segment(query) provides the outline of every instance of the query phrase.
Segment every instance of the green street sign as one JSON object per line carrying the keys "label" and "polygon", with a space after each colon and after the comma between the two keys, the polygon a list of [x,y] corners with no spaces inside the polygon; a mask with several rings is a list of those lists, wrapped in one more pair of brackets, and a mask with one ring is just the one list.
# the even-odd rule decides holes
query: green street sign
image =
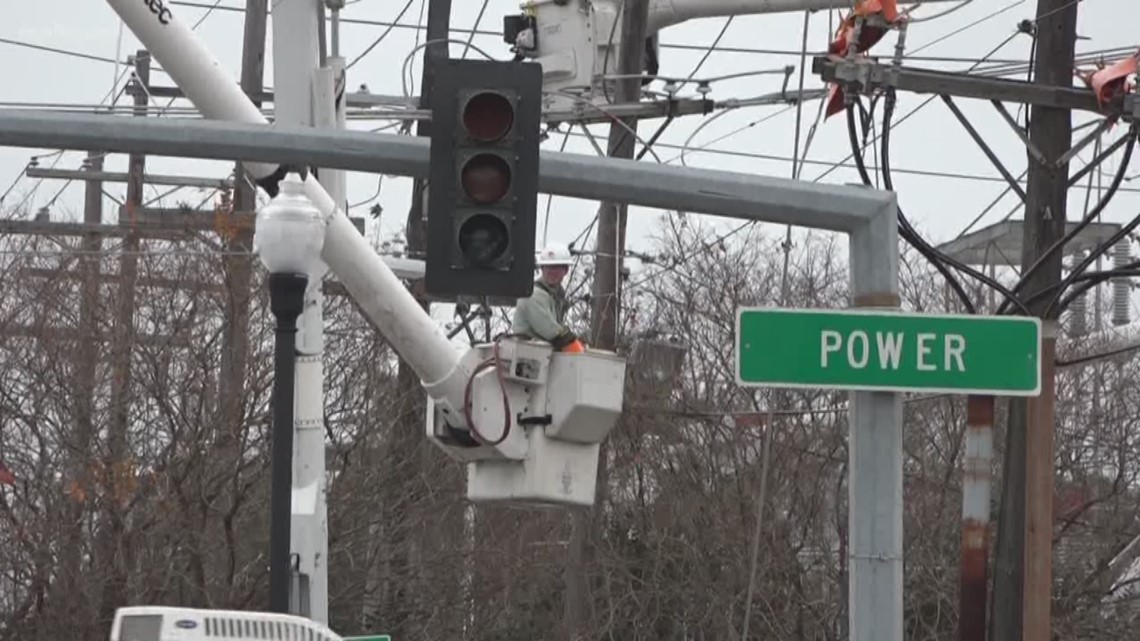
{"label": "green street sign", "polygon": [[739,385],[796,388],[827,388],[847,390],[1033,396],[1040,394],[1040,319],[1026,317],[915,314],[866,310],[742,308],[736,312],[736,378]]}

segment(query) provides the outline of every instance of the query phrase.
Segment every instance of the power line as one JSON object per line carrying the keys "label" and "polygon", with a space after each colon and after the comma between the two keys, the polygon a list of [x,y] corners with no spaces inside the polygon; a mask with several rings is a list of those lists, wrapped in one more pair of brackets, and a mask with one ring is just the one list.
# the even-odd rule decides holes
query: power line
{"label": "power line", "polygon": [[[717,53],[723,53],[799,57],[802,52],[798,49],[775,49],[718,45],[716,49]],[[339,21],[343,24],[350,24],[408,30],[425,30],[423,25],[371,19],[342,17]],[[974,63],[978,59],[969,57],[941,56],[920,56],[908,55],[907,59],[933,62]],[[454,33],[498,38],[502,36],[502,32],[484,29],[468,29],[453,27],[450,31]],[[708,50],[708,46],[680,43],[660,42],[660,48],[704,52]],[[186,0],[174,0],[169,4],[191,8],[209,9],[213,5]],[[218,5],[216,10],[237,13],[244,13],[244,8],[235,6],[224,6]],[[827,50],[809,50],[810,55],[825,55]],[[1020,60],[1002,59],[994,62],[1020,63]]]}
{"label": "power line", "polygon": [[[752,121],[716,138],[711,141],[694,146],[687,146],[657,141],[654,146],[659,148],[684,151],[686,155],[697,153],[779,162],[789,162],[793,160],[792,156],[725,149],[711,149],[706,146],[733,136],[774,116],[770,115],[763,118]],[[892,167],[892,173],[935,178],[999,183],[1008,184],[1004,178],[997,176],[938,170]],[[801,158],[798,164],[834,167],[836,162]],[[853,170],[857,169],[852,162],[841,162],[838,168]],[[1122,193],[1140,193],[1140,188],[1127,188],[1123,187],[1118,190]],[[584,134],[572,131],[569,135],[579,138],[585,138]],[[680,158],[680,156],[664,159],[664,164],[668,164]],[[790,112],[793,107],[789,107],[775,115]],[[1024,176],[1018,183],[1024,184]]]}
{"label": "power line", "polygon": [[[1026,0],[1017,0],[1017,1],[983,17],[922,46],[915,49],[912,53],[916,53],[923,50],[940,43],[952,37],[960,34],[992,19],[1012,9],[1025,3]],[[904,58],[911,58],[907,54]]]}
{"label": "power line", "polygon": [[[919,111],[928,105],[934,100],[936,96],[931,96],[923,101],[921,104],[909,111],[891,125],[896,129],[903,123],[908,120]],[[973,66],[967,71],[971,71],[984,62],[992,55],[1001,49],[1022,32],[1016,30]],[[834,163],[833,167],[816,177],[812,182],[818,182],[833,172],[833,171],[854,158],[854,153],[850,153],[843,159]],[[878,134],[874,136],[862,146],[861,151],[878,142],[881,134]]]}
{"label": "power line", "polygon": [[[346,70],[350,68],[370,53],[382,40],[388,36],[395,27],[394,23],[383,32],[359,55],[346,65]],[[411,7],[415,0],[408,0],[397,16],[396,21],[398,22]],[[341,18],[341,23],[349,23],[353,21],[345,18]]]}
{"label": "power line", "polygon": [[128,64],[124,61],[119,61],[115,59],[82,52],[35,44],[27,42],[0,37],[0,43],[8,44],[14,46],[49,52],[72,57],[94,61],[113,64]]}

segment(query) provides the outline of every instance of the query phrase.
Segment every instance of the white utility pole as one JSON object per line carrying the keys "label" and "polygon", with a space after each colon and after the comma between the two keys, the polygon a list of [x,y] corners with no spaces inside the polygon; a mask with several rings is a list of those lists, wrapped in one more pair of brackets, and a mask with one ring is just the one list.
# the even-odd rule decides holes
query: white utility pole
{"label": "white utility pole", "polygon": [[[296,556],[301,581],[293,582],[299,589],[290,596],[299,612],[320,623],[328,624],[328,552],[323,381],[323,277],[328,267],[322,264],[320,273],[310,275],[297,337],[295,430],[293,456],[293,488],[291,530],[291,554]],[[335,98],[343,83],[343,60],[340,73],[320,68],[319,0],[277,0],[272,9],[275,124],[336,128],[338,124]],[[339,206],[345,206],[344,171],[317,170],[319,179]]]}

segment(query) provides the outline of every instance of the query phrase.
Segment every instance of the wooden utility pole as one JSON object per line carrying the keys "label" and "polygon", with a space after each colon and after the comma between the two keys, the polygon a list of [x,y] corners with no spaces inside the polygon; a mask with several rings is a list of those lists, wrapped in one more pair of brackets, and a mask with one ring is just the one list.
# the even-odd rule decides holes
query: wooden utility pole
{"label": "wooden utility pole", "polygon": [[[117,306],[111,348],[111,384],[110,417],[103,471],[107,476],[111,495],[106,502],[101,558],[106,565],[105,584],[100,612],[102,621],[108,622],[116,609],[126,602],[127,573],[129,568],[130,546],[123,541],[125,526],[126,479],[132,469],[128,438],[130,423],[131,356],[134,339],[135,282],[137,277],[140,234],[132,230],[125,235],[122,243],[119,270]],[[125,211],[127,220],[119,223],[130,227],[136,222],[135,215],[143,201],[145,155],[130,154],[128,166],[129,178]],[[149,99],[145,89],[149,83],[151,57],[148,51],[138,50],[135,59],[135,80],[139,90],[134,94],[135,116],[146,117]]]}
{"label": "wooden utility pole", "polygon": [[[87,564],[83,562],[85,522],[90,507],[85,499],[90,488],[89,472],[93,458],[92,446],[96,433],[94,424],[96,375],[99,355],[99,281],[101,240],[98,234],[84,235],[81,243],[80,270],[81,275],[79,317],[76,333],[81,339],[77,345],[77,361],[72,380],[72,390],[75,400],[73,435],[68,448],[67,477],[69,481],[68,494],[66,540],[61,558],[65,574],[61,587],[61,595],[74,611],[64,613],[65,629],[73,639],[82,639],[89,635],[77,622],[90,621],[93,611],[85,600],[73,600],[66,596],[86,594]],[[101,223],[103,214],[103,182],[92,180],[85,184],[84,223],[97,225]],[[98,151],[90,151],[85,169],[89,173],[100,172],[103,166],[103,154]]]}
{"label": "wooden utility pole", "polygon": [[[995,570],[992,640],[1048,641],[1051,637],[1052,537],[1054,482],[1055,379],[1054,374],[1056,331],[1059,311],[1046,316],[1048,297],[1030,304],[1030,311],[1043,319],[1042,355],[1042,390],[1039,397],[1011,400],[1005,475],[1008,488],[999,527],[998,557]],[[1028,154],[1028,177],[1022,259],[1023,271],[1038,261],[1064,234],[1067,215],[1068,162],[1059,162],[1072,145],[1071,110],[1037,104],[1031,108],[1028,136],[1031,147]],[[1039,0],[1035,24],[1035,85],[1047,87],[1072,87],[1078,4],[1069,0]],[[1063,255],[1056,251],[1029,279],[1022,292],[1043,291],[1061,280]],[[1011,543],[1021,537],[1020,550]],[[1021,586],[1015,579],[1020,574]]]}
{"label": "wooden utility pole", "polygon": [[[243,417],[243,401],[247,366],[253,263],[252,249],[253,225],[240,225],[232,238],[222,240],[224,249],[229,252],[224,261],[229,323],[225,324],[218,399],[221,418],[218,424],[220,442],[236,444]],[[262,106],[259,97],[263,91],[267,25],[267,0],[246,0],[241,76],[241,88],[256,106]],[[233,213],[252,212],[256,206],[256,190],[249,182],[242,163],[238,162],[235,167]]]}
{"label": "wooden utility pole", "polygon": [[[589,345],[606,350],[616,350],[621,306],[621,257],[624,252],[628,206],[616,203],[602,203],[599,209],[592,300],[591,327]],[[596,524],[593,515],[604,500],[608,480],[607,445],[603,442],[599,457],[595,504],[590,508],[572,513],[572,527],[567,558],[564,614],[568,640],[574,641],[586,633],[583,629],[591,619],[589,570],[593,553],[591,546]],[[617,73],[624,77],[617,82],[616,102],[620,104],[639,102],[647,31],[649,0],[627,0],[623,5],[620,48],[617,57]],[[636,118],[624,118],[610,125],[606,151],[611,158],[634,159],[638,122]]]}
{"label": "wooden utility pole", "polygon": [[[1057,326],[1060,310],[1045,318],[1042,352],[1042,394],[1028,400],[1025,416],[1025,525],[1023,608],[1023,641],[1048,641],[1051,637],[1052,537],[1054,487],[1055,377],[1054,373]],[[1029,139],[1048,163],[1035,161],[1030,153],[1022,262],[1024,270],[1064,236],[1067,217],[1068,162],[1059,162],[1072,145],[1072,119],[1070,110],[1038,107],[1031,109]],[[1036,84],[1047,86],[1072,86],[1078,4],[1069,0],[1039,0],[1036,27]],[[1061,281],[1063,256],[1057,251],[1027,285],[1026,292],[1039,291],[1055,285]],[[1043,317],[1044,304],[1030,309]]]}
{"label": "wooden utility pole", "polygon": [[[388,535],[384,537],[393,557],[403,553],[397,573],[403,576],[404,585],[393,576],[388,576],[379,590],[381,604],[376,610],[383,612],[384,621],[395,621],[391,630],[393,636],[423,636],[426,628],[415,620],[414,609],[409,603],[407,582],[413,577],[420,578],[427,571],[418,561],[417,546],[427,544],[401,527],[386,525]],[[426,396],[419,378],[403,357],[398,360],[397,380],[398,396],[402,400],[394,434],[387,444],[386,461],[408,461],[410,479],[421,474],[420,465],[431,465],[418,453],[426,402]],[[448,58],[452,0],[428,0],[428,10],[424,51],[420,87],[420,109],[431,109],[436,63]],[[412,196],[405,227],[408,255],[413,258],[424,256],[426,250],[425,197],[427,186],[426,181],[416,179],[413,183]],[[388,508],[403,503],[409,495],[419,496],[419,490],[409,485],[393,486],[386,489],[382,503]],[[411,282],[411,293],[425,311],[430,311],[430,303],[423,291],[423,280]],[[430,121],[419,120],[416,127],[416,137],[427,138],[431,136]]]}
{"label": "wooden utility pole", "polygon": [[[449,43],[441,41],[449,37],[452,0],[429,0],[426,34],[426,40],[432,43],[425,46],[422,70],[419,110],[431,110],[436,63],[448,59]],[[424,199],[426,192],[426,181],[416,179],[413,185],[413,197],[406,225],[407,250],[414,256],[426,251],[426,233]],[[417,125],[416,136],[428,138],[431,134],[431,124],[429,120],[418,120]]]}

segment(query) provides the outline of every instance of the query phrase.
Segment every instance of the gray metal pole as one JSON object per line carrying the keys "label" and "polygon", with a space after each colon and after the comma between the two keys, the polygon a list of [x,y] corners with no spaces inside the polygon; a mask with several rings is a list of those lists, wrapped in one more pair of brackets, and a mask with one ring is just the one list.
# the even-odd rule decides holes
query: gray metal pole
{"label": "gray metal pole", "polygon": [[[903,488],[902,399],[898,393],[857,392],[851,394],[849,437],[849,620],[851,641],[903,641]],[[897,208],[891,207],[892,213],[883,215],[851,233],[850,257],[852,305],[859,308],[899,309]]]}
{"label": "gray metal pole", "polygon": [[[324,504],[325,478],[324,422],[323,317],[324,299],[321,279],[310,273],[295,336],[295,411],[291,451],[285,453],[292,466],[291,485],[289,555],[297,558],[296,571],[286,576],[292,588],[291,600],[298,608],[292,612],[328,624],[327,581],[327,534],[320,514]],[[314,127],[316,114],[328,115],[333,105],[315,105],[314,85],[320,58],[318,0],[277,0],[272,5],[273,61],[275,101],[274,126]],[[325,172],[320,172],[319,177],[338,205],[344,207],[344,202],[332,188]]]}
{"label": "gray metal pole", "polygon": [[[416,177],[428,176],[430,142],[409,136],[203,120],[127,119],[101,115],[23,110],[0,110],[0,146],[35,148],[106,149],[113,152],[135,152],[163,156],[316,166],[356,171]],[[541,156],[540,190],[544,193],[760,221],[851,233],[895,205],[892,193],[851,186],[815,184],[791,179],[657,164],[571,153],[543,152]]]}

